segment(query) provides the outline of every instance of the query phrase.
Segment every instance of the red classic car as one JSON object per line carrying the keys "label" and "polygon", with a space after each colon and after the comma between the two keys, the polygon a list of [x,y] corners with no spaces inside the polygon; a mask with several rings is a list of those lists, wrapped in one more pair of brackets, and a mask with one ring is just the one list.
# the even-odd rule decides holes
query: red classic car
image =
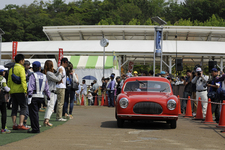
{"label": "red classic car", "polygon": [[121,94],[118,95],[116,102],[115,112],[115,116],[117,120],[117,127],[122,128],[125,120],[140,120],[147,119],[155,121],[165,121],[169,124],[172,129],[176,128],[178,116],[178,99],[173,93],[172,88],[170,82],[166,78],[156,77],[148,77],[133,77],[126,79],[122,88]]}

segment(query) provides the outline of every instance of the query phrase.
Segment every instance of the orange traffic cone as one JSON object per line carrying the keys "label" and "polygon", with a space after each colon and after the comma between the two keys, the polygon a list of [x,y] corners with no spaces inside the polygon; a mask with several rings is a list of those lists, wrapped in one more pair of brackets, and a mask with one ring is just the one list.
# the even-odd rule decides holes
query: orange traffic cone
{"label": "orange traffic cone", "polygon": [[94,106],[97,106],[98,105],[97,100],[97,96],[96,94],[95,99]]}
{"label": "orange traffic cone", "polygon": [[189,118],[189,117],[193,117],[192,112],[191,104],[190,97],[191,96],[188,96],[188,99],[186,107],[186,113],[184,117]]}
{"label": "orange traffic cone", "polygon": [[106,93],[106,97],[105,100],[106,98],[104,105],[104,106],[108,106],[108,95]]}
{"label": "orange traffic cone", "polygon": [[81,105],[84,105],[84,96],[82,95]]}
{"label": "orange traffic cone", "polygon": [[196,117],[192,120],[203,120],[202,106],[201,102],[201,98],[199,96],[198,101],[197,110]]}
{"label": "orange traffic cone", "polygon": [[178,100],[178,115],[179,115],[183,114],[181,112],[181,107],[180,96],[179,95],[177,96]]}
{"label": "orange traffic cone", "polygon": [[104,106],[104,94],[102,94],[101,105],[102,106]]}
{"label": "orange traffic cone", "polygon": [[204,123],[205,124],[216,124],[213,120],[212,111],[211,104],[211,100],[209,97],[208,101],[208,105],[207,108],[206,117]]}
{"label": "orange traffic cone", "polygon": [[216,127],[220,128],[224,128],[225,126],[225,100],[223,100],[223,103],[221,111],[219,123]]}

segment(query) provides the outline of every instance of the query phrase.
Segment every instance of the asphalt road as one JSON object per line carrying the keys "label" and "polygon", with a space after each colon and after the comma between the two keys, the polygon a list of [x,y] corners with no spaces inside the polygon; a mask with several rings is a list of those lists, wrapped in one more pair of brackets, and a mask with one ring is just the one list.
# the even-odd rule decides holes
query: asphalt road
{"label": "asphalt road", "polygon": [[215,128],[215,125],[206,125],[201,123],[201,121],[195,121],[189,118],[179,117],[176,129],[172,129],[164,122],[125,122],[125,128],[117,128],[116,121],[114,117],[114,108],[89,106],[87,107],[74,106],[74,118],[64,124],[29,138],[0,147],[1,150],[15,150],[19,149],[24,150],[28,149],[49,150],[73,150],[77,149],[86,150],[135,150],[139,149],[168,150],[225,150],[225,133],[220,132],[222,129]]}

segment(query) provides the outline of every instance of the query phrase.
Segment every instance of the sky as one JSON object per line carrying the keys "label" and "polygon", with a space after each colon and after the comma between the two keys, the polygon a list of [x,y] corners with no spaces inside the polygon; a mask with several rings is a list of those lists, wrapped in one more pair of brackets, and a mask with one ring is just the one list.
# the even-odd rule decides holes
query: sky
{"label": "sky", "polygon": [[[6,6],[5,5],[11,4],[15,4],[20,6],[24,4],[29,5],[35,0],[0,0],[0,9],[2,9]],[[65,0],[66,3],[72,2],[77,0]],[[179,0],[178,1],[182,2],[185,0]],[[47,1],[49,0],[45,0],[43,1]]]}

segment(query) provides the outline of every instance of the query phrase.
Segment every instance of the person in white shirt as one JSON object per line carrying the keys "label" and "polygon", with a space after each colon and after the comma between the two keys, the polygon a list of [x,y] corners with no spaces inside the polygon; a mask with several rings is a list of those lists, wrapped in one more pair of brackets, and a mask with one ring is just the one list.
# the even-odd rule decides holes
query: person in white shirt
{"label": "person in white shirt", "polygon": [[66,58],[62,58],[61,61],[61,65],[58,69],[58,71],[61,67],[63,70],[63,77],[61,82],[56,85],[57,101],[56,117],[56,120],[59,121],[65,121],[67,120],[62,118],[62,114],[64,102],[65,95],[66,83],[66,73],[65,68],[68,67],[68,59]]}
{"label": "person in white shirt", "polygon": [[83,79],[82,84],[83,84],[81,90],[81,94],[84,98],[84,104],[86,107],[86,101],[87,91],[87,87],[85,79],[84,81]]}
{"label": "person in white shirt", "polygon": [[75,99],[76,97],[75,101],[77,101],[78,98],[80,106],[81,104],[81,97],[80,99],[81,87],[79,83],[78,88],[78,89],[79,90],[75,91]]}
{"label": "person in white shirt", "polygon": [[90,107],[93,102],[93,97],[90,90],[88,90],[88,104]]}
{"label": "person in white shirt", "polygon": [[196,70],[196,75],[192,80],[191,82],[194,84],[196,84],[196,100],[200,99],[198,98],[200,97],[202,101],[202,106],[203,118],[205,118],[206,114],[207,107],[208,103],[206,102],[208,102],[207,89],[207,85],[208,77],[204,75],[203,76],[203,72],[201,68],[199,66]]}

